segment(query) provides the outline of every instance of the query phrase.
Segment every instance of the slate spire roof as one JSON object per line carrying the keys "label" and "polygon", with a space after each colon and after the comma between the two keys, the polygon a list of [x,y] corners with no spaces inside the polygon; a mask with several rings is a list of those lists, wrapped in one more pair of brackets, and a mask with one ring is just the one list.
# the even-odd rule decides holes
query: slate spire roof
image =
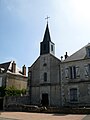
{"label": "slate spire roof", "polygon": [[49,31],[48,22],[47,22],[45,31],[44,35],[43,40],[40,44],[40,55],[47,54],[53,54],[54,56],[55,52],[55,44],[51,41],[50,32]]}
{"label": "slate spire roof", "polygon": [[50,31],[49,33],[48,21],[47,24],[44,36],[43,41],[50,41],[51,43]]}

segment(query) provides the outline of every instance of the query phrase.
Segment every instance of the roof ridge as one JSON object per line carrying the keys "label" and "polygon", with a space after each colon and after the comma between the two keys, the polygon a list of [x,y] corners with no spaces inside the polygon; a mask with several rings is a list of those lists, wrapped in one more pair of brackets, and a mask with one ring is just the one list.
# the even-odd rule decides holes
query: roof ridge
{"label": "roof ridge", "polygon": [[90,47],[90,44],[88,44],[86,45],[75,52],[71,55],[66,58],[63,62],[71,61],[76,60],[84,59],[86,56],[86,49],[89,45]]}

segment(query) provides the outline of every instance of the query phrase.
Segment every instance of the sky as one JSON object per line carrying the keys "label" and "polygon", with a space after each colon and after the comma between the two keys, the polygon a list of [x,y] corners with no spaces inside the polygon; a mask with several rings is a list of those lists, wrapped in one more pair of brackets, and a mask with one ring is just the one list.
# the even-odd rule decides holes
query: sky
{"label": "sky", "polygon": [[67,51],[69,56],[90,42],[90,0],[37,0],[39,1],[33,0],[0,0],[0,63],[1,63],[13,60],[16,61],[17,65],[21,68],[24,64],[28,67],[32,65],[35,60],[39,57],[40,53],[40,43],[43,39],[44,34],[47,22],[45,19],[48,15],[51,18],[48,20],[50,33],[52,42],[56,43],[55,44],[55,56],[59,58],[65,55],[65,51],[66,53]]}

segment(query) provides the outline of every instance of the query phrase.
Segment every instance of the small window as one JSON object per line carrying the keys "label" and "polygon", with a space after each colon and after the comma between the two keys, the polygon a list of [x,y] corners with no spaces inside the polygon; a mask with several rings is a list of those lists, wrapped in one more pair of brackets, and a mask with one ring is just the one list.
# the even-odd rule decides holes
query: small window
{"label": "small window", "polygon": [[90,57],[90,48],[88,48],[88,57]]}
{"label": "small window", "polygon": [[53,45],[51,45],[51,51],[53,51]]}
{"label": "small window", "polygon": [[88,47],[86,48],[87,56],[89,59],[90,57],[90,47]]}
{"label": "small window", "polygon": [[44,67],[48,65],[46,64],[45,62],[43,65]]}
{"label": "small window", "polygon": [[47,81],[47,73],[45,71],[44,76],[44,81]]}

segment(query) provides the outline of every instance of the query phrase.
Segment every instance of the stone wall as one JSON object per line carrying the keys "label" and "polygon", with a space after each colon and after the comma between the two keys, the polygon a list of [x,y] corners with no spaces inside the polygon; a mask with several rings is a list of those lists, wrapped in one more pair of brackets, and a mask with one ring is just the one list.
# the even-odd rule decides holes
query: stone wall
{"label": "stone wall", "polygon": [[8,106],[12,106],[12,111],[14,109],[13,106],[14,105],[29,105],[30,103],[30,97],[28,96],[8,96],[4,97],[3,105],[3,109],[6,110],[8,110]]}
{"label": "stone wall", "polygon": [[8,74],[10,73],[7,74],[6,85],[8,87],[14,86],[18,89],[27,89],[27,77],[25,76],[15,75],[17,74],[13,75],[15,74]]}
{"label": "stone wall", "polygon": [[[65,106],[63,105],[68,106],[90,106],[90,77],[85,75],[85,65],[86,67],[89,63],[90,65],[90,60],[88,59],[84,60],[73,61],[64,63],[61,64],[61,79],[62,83],[61,81],[62,89],[61,88],[62,96],[62,105]],[[76,78],[71,79],[70,76],[70,71],[66,72],[66,69],[70,67],[70,66],[74,66],[78,67],[78,72],[76,72]],[[77,99],[76,103],[75,101],[70,101],[70,89],[73,89],[71,88],[76,88],[77,90]]]}

